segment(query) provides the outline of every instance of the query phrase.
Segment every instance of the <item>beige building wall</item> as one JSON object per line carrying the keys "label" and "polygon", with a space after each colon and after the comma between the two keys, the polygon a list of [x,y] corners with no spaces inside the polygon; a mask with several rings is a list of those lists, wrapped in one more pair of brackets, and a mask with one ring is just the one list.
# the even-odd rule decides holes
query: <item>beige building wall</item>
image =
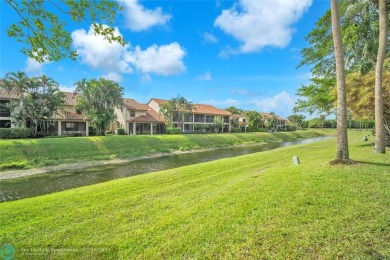
{"label": "beige building wall", "polygon": [[148,105],[155,111],[158,112],[160,111],[160,107],[158,103],[153,100],[151,100]]}
{"label": "beige building wall", "polygon": [[[117,117],[117,121],[125,130],[128,135],[130,133],[129,129],[129,125],[127,121],[128,120],[132,118],[130,115],[131,115],[130,111],[124,107],[122,109],[120,108],[115,108],[115,113]],[[146,115],[146,111],[135,111],[135,117],[141,116],[142,115]]]}

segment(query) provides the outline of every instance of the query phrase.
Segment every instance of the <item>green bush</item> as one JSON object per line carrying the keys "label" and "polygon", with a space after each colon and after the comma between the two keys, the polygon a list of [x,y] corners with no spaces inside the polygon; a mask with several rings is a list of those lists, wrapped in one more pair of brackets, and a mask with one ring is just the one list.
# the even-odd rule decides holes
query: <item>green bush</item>
{"label": "green bush", "polygon": [[167,134],[181,134],[181,129],[177,128],[167,128],[166,131]]}
{"label": "green bush", "polygon": [[249,132],[265,132],[268,130],[265,128],[260,128],[252,127],[248,127],[247,130]]}
{"label": "green bush", "polygon": [[31,129],[27,128],[0,128],[0,139],[12,139],[23,138],[27,138],[31,137]]}
{"label": "green bush", "polygon": [[230,132],[233,133],[241,133],[242,131],[240,127],[235,127],[237,128],[232,128]]}
{"label": "green bush", "polygon": [[125,129],[121,128],[118,128],[117,130],[117,134],[120,135],[125,135],[126,134]]}

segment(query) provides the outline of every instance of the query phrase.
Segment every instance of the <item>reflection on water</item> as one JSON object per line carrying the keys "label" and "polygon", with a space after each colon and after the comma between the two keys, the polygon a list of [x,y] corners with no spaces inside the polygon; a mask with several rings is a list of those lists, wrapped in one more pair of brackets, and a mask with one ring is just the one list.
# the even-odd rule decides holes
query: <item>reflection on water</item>
{"label": "reflection on water", "polygon": [[308,139],[277,143],[273,143],[261,145],[241,147],[221,149],[210,151],[165,156],[163,157],[139,160],[122,164],[116,164],[93,167],[85,169],[68,171],[61,171],[23,177],[18,179],[4,180],[0,181],[0,201],[2,202],[37,196],[78,187],[95,184],[111,180],[142,174],[174,168],[182,166],[211,161],[223,158],[232,157],[259,152],[266,151],[278,148],[299,144],[304,144],[326,139],[330,137],[318,137]]}

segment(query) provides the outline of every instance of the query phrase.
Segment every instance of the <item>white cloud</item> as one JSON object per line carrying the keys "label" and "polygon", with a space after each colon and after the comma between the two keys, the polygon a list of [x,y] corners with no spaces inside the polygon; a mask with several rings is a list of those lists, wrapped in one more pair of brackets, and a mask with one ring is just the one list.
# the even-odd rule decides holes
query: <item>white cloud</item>
{"label": "white cloud", "polygon": [[[124,56],[126,52],[129,45],[123,46],[116,42],[109,43],[108,41],[104,39],[104,36],[99,35],[95,35],[92,25],[87,33],[84,29],[79,29],[72,32],[73,45],[74,45],[83,63],[84,63],[95,69],[104,70],[102,71],[111,72],[130,73],[133,71],[129,66],[124,60]],[[115,28],[115,35],[121,35],[118,29],[119,28]]]}
{"label": "white cloud", "polygon": [[70,86],[70,87],[62,85],[59,86],[60,91],[67,92],[75,92],[76,88],[75,86]]}
{"label": "white cloud", "polygon": [[205,81],[210,81],[212,80],[212,76],[210,72],[211,71],[207,71],[202,75],[200,75],[196,76],[197,81],[198,80]]}
{"label": "white cloud", "polygon": [[164,14],[161,7],[158,7],[153,10],[147,9],[138,2],[138,0],[120,0],[120,2],[124,7],[126,23],[126,26],[133,31],[143,31],[155,26],[161,26],[166,24],[171,18],[171,16],[167,14]]}
{"label": "white cloud", "polygon": [[210,99],[212,100],[207,100],[202,102],[202,103],[207,104],[218,106],[235,106],[240,104],[241,103],[237,100],[233,99],[220,100]]}
{"label": "white cloud", "polygon": [[268,98],[259,98],[255,99],[250,102],[254,104],[258,107],[261,112],[274,112],[279,115],[287,117],[291,112],[295,104],[295,99],[290,96],[287,92],[284,91],[272,97]]}
{"label": "white cloud", "polygon": [[152,73],[165,76],[174,75],[179,74],[185,70],[183,59],[186,53],[184,49],[176,42],[166,45],[157,46],[155,44],[142,51],[139,46],[136,46],[134,51],[129,53],[128,52],[127,61],[133,64],[138,70],[144,74],[148,74]]}
{"label": "white cloud", "polygon": [[102,76],[103,78],[111,80],[119,83],[120,81],[121,83],[122,78],[123,77],[119,74],[115,72],[110,72],[107,74]]}
{"label": "white cloud", "polygon": [[231,35],[243,44],[237,52],[242,53],[256,52],[267,46],[283,48],[289,44],[293,31],[292,25],[298,20],[311,4],[313,0],[264,0],[260,1],[248,0],[240,0],[238,4],[234,4],[231,9],[223,10],[221,15],[215,19],[214,26],[221,28],[224,32]]}
{"label": "white cloud", "polygon": [[43,69],[43,65],[47,62],[41,63],[40,63],[33,59],[29,57],[28,57],[26,61],[26,66],[24,70],[27,72],[25,73],[30,73],[35,75],[39,75],[43,74],[42,69]]}
{"label": "white cloud", "polygon": [[[81,62],[95,69],[102,71],[106,73],[105,77],[117,81],[121,80],[122,74],[131,73],[136,69],[143,74],[154,74],[166,76],[179,74],[186,69],[183,60],[186,53],[184,49],[176,42],[166,45],[159,46],[155,44],[142,51],[140,46],[131,47],[130,43],[123,46],[115,42],[110,43],[103,38],[103,36],[95,35],[92,26],[87,33],[83,28],[72,32],[73,43],[81,59]],[[121,35],[119,30],[115,27],[115,34]]]}
{"label": "white cloud", "polygon": [[202,38],[204,43],[217,43],[218,41],[218,40],[213,34],[206,32],[204,32],[200,34]]}

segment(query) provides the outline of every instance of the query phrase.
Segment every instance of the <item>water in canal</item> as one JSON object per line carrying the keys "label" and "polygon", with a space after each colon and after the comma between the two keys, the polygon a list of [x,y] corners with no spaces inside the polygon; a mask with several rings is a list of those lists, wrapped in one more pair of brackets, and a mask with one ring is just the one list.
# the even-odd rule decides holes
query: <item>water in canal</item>
{"label": "water in canal", "polygon": [[232,157],[275,149],[298,144],[304,144],[326,139],[330,137],[318,137],[314,138],[285,142],[273,143],[260,145],[230,148],[208,151],[164,156],[158,158],[144,159],[126,163],[92,167],[86,169],[67,171],[61,171],[34,175],[13,179],[0,181],[0,202],[16,200],[70,189],[83,186],[95,184],[111,180],[142,174],[158,171],[215,160],[223,158]]}

